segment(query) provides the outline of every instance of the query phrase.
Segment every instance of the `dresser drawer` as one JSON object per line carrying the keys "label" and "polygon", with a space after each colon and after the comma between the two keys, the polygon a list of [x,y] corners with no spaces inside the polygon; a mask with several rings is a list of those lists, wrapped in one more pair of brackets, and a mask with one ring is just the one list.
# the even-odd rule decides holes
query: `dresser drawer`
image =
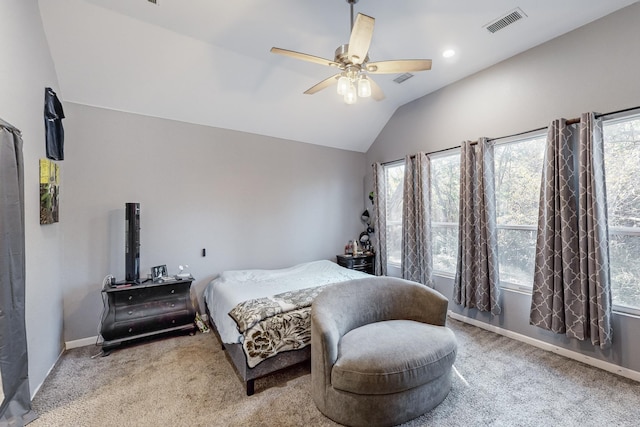
{"label": "dresser drawer", "polygon": [[360,271],[371,274],[375,273],[375,255],[360,255],[356,256],[336,255],[337,261],[340,266],[351,269]]}
{"label": "dresser drawer", "polygon": [[117,322],[147,317],[151,317],[166,313],[183,310],[187,309],[187,300],[183,297],[181,298],[175,298],[172,300],[150,302],[133,305],[121,306],[116,308],[115,315],[115,321]]}
{"label": "dresser drawer", "polygon": [[161,331],[167,329],[192,323],[194,320],[189,310],[186,309],[168,314],[160,315],[152,317],[148,317],[141,319],[126,321],[118,321],[113,324],[110,329],[104,337],[106,339],[131,337],[154,331]]}
{"label": "dresser drawer", "polygon": [[368,265],[371,265],[371,261],[368,256],[367,258],[364,257],[360,258],[352,258],[352,267],[355,268]]}

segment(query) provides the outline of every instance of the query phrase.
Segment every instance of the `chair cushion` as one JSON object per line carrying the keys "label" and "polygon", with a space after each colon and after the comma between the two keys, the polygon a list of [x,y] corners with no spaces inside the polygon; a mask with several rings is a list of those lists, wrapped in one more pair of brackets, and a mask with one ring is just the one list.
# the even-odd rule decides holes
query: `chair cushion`
{"label": "chair cushion", "polygon": [[338,348],[338,358],[331,371],[332,386],[336,389],[358,394],[386,394],[404,391],[427,383],[449,372],[456,355],[457,345],[453,332],[447,328],[409,320],[393,320],[368,324],[350,331],[341,338]]}

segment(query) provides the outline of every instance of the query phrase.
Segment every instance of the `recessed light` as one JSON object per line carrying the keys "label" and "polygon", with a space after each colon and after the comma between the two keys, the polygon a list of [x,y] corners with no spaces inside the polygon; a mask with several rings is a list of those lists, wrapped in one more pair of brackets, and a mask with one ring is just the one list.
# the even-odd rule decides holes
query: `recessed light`
{"label": "recessed light", "polygon": [[452,49],[446,49],[442,54],[443,57],[448,58],[453,57],[455,55],[455,51]]}

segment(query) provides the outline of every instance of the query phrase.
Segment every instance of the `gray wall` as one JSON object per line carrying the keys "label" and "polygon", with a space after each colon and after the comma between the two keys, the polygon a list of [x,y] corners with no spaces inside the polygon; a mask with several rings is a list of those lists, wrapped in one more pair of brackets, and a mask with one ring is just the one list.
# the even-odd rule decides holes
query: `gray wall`
{"label": "gray wall", "polygon": [[640,66],[640,46],[637,42],[640,32],[640,2],[521,54],[454,84],[400,107],[384,128],[367,153],[367,161],[385,161],[401,158],[406,154],[421,151],[433,151],[460,145],[463,140],[474,140],[481,136],[498,137],[543,127],[552,120],[560,117],[573,118],[586,111],[606,112],[640,105],[640,81],[637,70]]}
{"label": "gray wall", "polygon": [[[363,207],[364,154],[244,133],[131,114],[70,103],[65,103],[66,157],[63,166],[64,178],[61,189],[61,225],[64,236],[63,248],[64,336],[66,341],[95,336],[103,306],[100,293],[103,277],[110,273],[124,280],[124,206],[126,202],[141,202],[141,275],[146,275],[152,266],[166,264],[170,273],[175,273],[179,264],[188,264],[196,280],[196,293],[200,297],[205,284],[224,269],[279,268],[317,259],[332,259],[343,250],[346,241],[357,236],[362,228],[360,217]],[[203,248],[207,250],[206,258],[200,255]]]}
{"label": "gray wall", "polygon": [[[367,153],[367,164],[394,160],[419,151],[429,152],[460,145],[463,140],[474,140],[481,136],[498,137],[546,126],[554,118],[562,117],[573,118],[586,111],[606,112],[640,105],[640,80],[637,73],[640,68],[640,25],[640,4],[635,4],[565,35],[399,108]],[[504,315],[493,317],[471,310],[463,310],[451,303],[451,309],[466,316],[537,339],[640,372],[640,358],[634,356],[640,353],[640,319],[617,313],[614,320],[614,347],[604,352],[585,344],[567,340],[528,325],[530,295],[505,290],[503,297]],[[452,298],[452,279],[438,278],[438,289]],[[365,193],[371,189],[371,171],[367,170]]]}
{"label": "gray wall", "polygon": [[23,152],[24,160],[26,260],[26,321],[28,348],[30,390],[33,395],[62,351],[62,295],[61,252],[62,232],[59,224],[39,226],[39,158],[45,158],[45,143],[43,119],[44,89],[47,85],[57,91],[57,78],[43,30],[38,6],[36,0],[2,0],[0,4],[0,51],[2,55],[0,62],[0,117],[21,130],[24,143]]}

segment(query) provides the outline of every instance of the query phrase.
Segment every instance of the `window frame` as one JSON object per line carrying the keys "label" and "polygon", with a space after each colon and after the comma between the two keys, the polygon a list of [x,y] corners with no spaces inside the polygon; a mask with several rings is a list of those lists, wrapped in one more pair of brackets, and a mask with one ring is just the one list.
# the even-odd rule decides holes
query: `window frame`
{"label": "window frame", "polygon": [[[635,109],[601,116],[603,128],[603,140],[604,138],[604,128],[606,124],[613,124],[635,120],[640,120],[640,109]],[[608,237],[610,238],[612,234],[629,236],[632,237],[640,237],[640,227],[628,227],[620,226],[616,227],[608,226]],[[612,296],[611,302],[613,311],[618,313],[636,316],[640,316],[640,307],[630,306],[615,303]],[[606,149],[603,153],[606,165]],[[640,278],[638,278],[638,285],[640,288]],[[605,176],[607,172],[605,168]]]}
{"label": "window frame", "polygon": [[[385,221],[386,225],[385,234],[387,245],[386,249],[387,269],[401,269],[401,262],[395,262],[391,260],[389,249],[389,236],[388,231],[389,225],[398,225],[402,226],[402,219],[395,221],[390,221],[388,215],[388,209],[385,213]],[[385,184],[385,192],[388,188],[387,173],[388,169],[400,167],[404,168],[406,165],[404,158],[396,161],[387,163],[383,165]],[[401,258],[402,256],[402,244],[400,248]],[[388,201],[387,199],[386,207],[388,208]],[[403,176],[404,174],[404,169],[403,170]]]}
{"label": "window frame", "polygon": [[[519,134],[515,136],[492,141],[495,146],[540,138],[547,138],[547,128],[543,129]],[[608,122],[621,122],[635,120],[640,120],[640,108],[628,111],[601,116],[603,126]],[[533,280],[530,286],[510,282],[501,278],[500,283],[501,288],[524,293],[531,295],[533,290]],[[635,237],[640,237],[640,227],[613,227],[609,226],[609,235],[621,235]],[[617,304],[612,301],[612,310],[617,313],[629,315],[640,316],[640,307],[635,307]],[[497,225],[497,230],[524,230],[537,232],[538,224],[530,225],[506,224]],[[459,147],[441,151],[427,155],[430,160],[450,156],[459,155]],[[458,227],[458,223],[440,222],[431,221],[432,237],[434,228]],[[433,274],[440,277],[449,278],[454,278],[456,273],[434,269]],[[386,171],[388,167],[405,166],[404,158],[384,165],[385,171],[385,182],[387,178]],[[387,263],[389,267],[396,268],[402,267],[400,263],[389,262],[389,256]],[[391,221],[387,220],[387,224],[402,224],[402,221]],[[640,277],[637,283],[640,287]],[[542,168],[539,175],[542,176]]]}
{"label": "window frame", "polygon": [[[455,156],[460,157],[461,148],[459,147],[449,149],[429,154],[427,155],[431,164],[431,174],[433,174],[433,161],[442,158]],[[459,218],[457,222],[453,222],[431,221],[431,243],[433,248],[434,228],[443,228],[441,229],[451,228],[455,229],[456,233],[458,232],[459,224]],[[455,268],[453,272],[437,269],[434,264],[433,274],[440,277],[451,278],[455,278]],[[430,175],[430,201],[433,205],[433,188],[431,184],[433,183],[433,175]],[[458,188],[458,207],[459,205],[459,186]],[[458,176],[460,172],[459,163],[458,165]]]}
{"label": "window frame", "polygon": [[[520,143],[525,143],[529,141],[541,138],[545,138],[545,145],[544,150],[546,150],[547,127],[543,129],[535,130],[508,137],[492,141],[494,148],[501,145]],[[501,276],[499,286],[504,289],[508,289],[532,294],[533,288],[534,272],[532,272],[531,282],[530,286],[506,280]],[[508,224],[496,224],[497,231],[503,230],[524,231],[522,230],[537,232],[538,224],[536,219],[536,223],[532,225]],[[540,181],[542,180],[543,166],[543,162],[539,171]],[[538,190],[536,196],[539,200],[540,195]],[[498,254],[500,251],[500,246],[498,243]],[[534,258],[536,249],[534,245],[534,254]],[[494,159],[494,169],[495,167],[495,157]]]}

